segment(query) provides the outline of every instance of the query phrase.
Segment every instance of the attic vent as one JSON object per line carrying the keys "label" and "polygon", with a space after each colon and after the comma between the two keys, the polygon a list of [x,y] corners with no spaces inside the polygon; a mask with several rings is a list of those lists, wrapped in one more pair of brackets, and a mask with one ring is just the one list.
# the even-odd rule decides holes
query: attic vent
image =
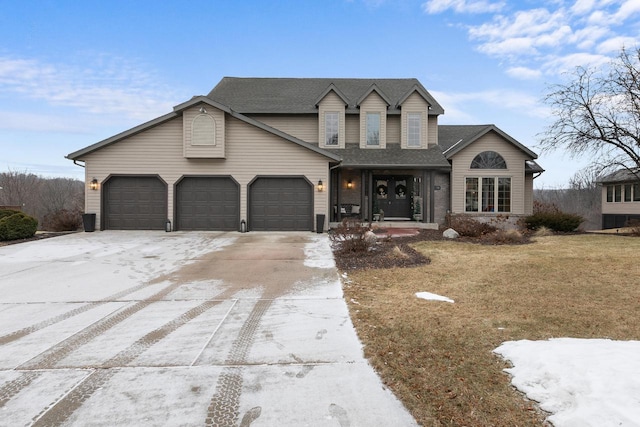
{"label": "attic vent", "polygon": [[216,145],[215,140],[215,121],[213,117],[207,114],[199,114],[193,119],[191,129],[192,132],[191,145]]}

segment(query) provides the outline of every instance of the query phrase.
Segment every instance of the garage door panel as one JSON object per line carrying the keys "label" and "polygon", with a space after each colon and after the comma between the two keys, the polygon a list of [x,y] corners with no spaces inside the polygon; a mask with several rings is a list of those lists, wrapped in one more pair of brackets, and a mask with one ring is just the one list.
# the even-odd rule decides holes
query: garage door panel
{"label": "garage door panel", "polygon": [[157,177],[124,177],[111,177],[104,185],[104,210],[105,214],[104,229],[144,230],[151,229],[163,229],[167,216],[167,192],[166,185]]}
{"label": "garage door panel", "polygon": [[250,186],[249,193],[249,221],[251,230],[262,231],[311,231],[313,227],[313,188],[304,178],[296,177],[272,177],[268,178],[257,178]]}
{"label": "garage door panel", "polygon": [[177,209],[176,228],[180,230],[211,230],[228,231],[237,230],[239,225],[239,187],[230,177],[184,177],[176,187],[176,203]]}

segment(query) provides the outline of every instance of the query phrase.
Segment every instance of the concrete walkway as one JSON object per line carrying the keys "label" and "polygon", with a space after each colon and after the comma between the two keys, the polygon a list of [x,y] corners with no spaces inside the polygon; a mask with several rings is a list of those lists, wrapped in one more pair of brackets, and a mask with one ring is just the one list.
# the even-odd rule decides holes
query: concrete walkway
{"label": "concrete walkway", "polygon": [[100,232],[75,234],[0,248],[0,425],[165,426],[416,426],[415,421],[380,381],[362,355],[361,347],[350,320],[326,235],[307,233],[218,233]]}

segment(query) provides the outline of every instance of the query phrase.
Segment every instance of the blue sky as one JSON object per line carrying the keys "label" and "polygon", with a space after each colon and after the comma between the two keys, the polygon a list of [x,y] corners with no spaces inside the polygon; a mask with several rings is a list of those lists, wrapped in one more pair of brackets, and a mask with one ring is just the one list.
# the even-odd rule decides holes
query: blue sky
{"label": "blue sky", "polygon": [[[541,100],[549,84],[560,82],[563,74],[577,65],[604,64],[617,55],[621,46],[635,47],[640,39],[640,0],[506,1],[476,0],[413,0],[229,1],[205,0],[199,2],[121,1],[10,1],[0,0],[0,170],[26,171],[42,175],[83,178],[83,170],[63,156],[165,113],[193,96],[207,94],[223,76],[264,77],[417,77],[446,110],[440,124],[494,124],[537,152],[538,136],[552,118]],[[541,154],[538,162],[548,171],[536,180],[536,188],[560,188],[589,159],[572,159],[561,151]]]}

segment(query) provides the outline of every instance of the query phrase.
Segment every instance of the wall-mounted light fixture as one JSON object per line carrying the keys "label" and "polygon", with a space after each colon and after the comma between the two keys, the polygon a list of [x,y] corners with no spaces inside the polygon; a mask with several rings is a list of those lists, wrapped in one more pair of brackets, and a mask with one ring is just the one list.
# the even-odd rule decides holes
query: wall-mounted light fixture
{"label": "wall-mounted light fixture", "polygon": [[353,188],[353,184],[352,180],[348,180],[346,186],[347,184],[347,188],[349,189],[352,189]]}
{"label": "wall-mounted light fixture", "polygon": [[317,190],[320,192],[324,191],[324,185],[322,180],[319,180],[317,184]]}
{"label": "wall-mounted light fixture", "polygon": [[95,191],[98,190],[98,181],[95,177],[90,181],[89,186],[90,189]]}
{"label": "wall-mounted light fixture", "polygon": [[206,114],[207,112],[206,108],[204,107],[200,107],[199,112],[202,114]]}

